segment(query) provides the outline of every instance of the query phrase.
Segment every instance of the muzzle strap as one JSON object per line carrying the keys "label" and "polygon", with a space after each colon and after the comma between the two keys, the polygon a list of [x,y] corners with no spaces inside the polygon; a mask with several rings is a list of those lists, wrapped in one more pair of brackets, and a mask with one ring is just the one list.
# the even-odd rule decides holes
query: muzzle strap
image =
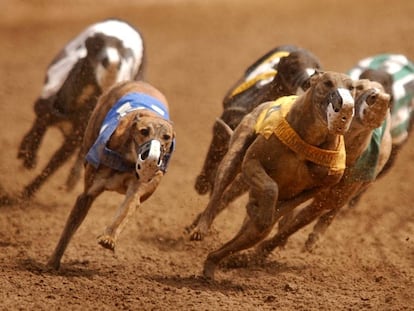
{"label": "muzzle strap", "polygon": [[135,163],[128,161],[119,153],[106,147],[105,147],[102,152],[101,157],[100,159],[101,163],[110,168],[121,172],[126,172],[133,171],[135,168]]}

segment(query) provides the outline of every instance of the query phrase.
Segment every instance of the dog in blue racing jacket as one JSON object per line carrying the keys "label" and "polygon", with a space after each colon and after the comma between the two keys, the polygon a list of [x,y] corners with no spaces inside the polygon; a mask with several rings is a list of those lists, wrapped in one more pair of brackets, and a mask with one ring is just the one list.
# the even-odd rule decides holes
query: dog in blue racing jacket
{"label": "dog in blue racing jacket", "polygon": [[78,197],[66,223],[64,230],[54,252],[48,262],[48,266],[54,269],[59,269],[61,259],[73,235],[83,221],[95,199],[105,191],[116,191],[125,195],[125,199],[119,208],[113,221],[98,238],[98,243],[105,248],[114,250],[117,238],[131,215],[140,204],[149,198],[156,189],[166,171],[171,154],[174,150],[175,140],[175,134],[173,126],[170,120],[167,101],[163,94],[152,86],[144,82],[131,82],[117,84],[101,96],[92,114],[86,129],[81,151],[85,156],[85,167],[84,190]]}

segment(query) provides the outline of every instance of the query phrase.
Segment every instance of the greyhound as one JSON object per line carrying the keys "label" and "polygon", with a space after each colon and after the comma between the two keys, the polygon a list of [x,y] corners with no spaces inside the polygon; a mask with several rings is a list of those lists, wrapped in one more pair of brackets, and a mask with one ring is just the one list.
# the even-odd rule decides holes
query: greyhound
{"label": "greyhound", "polygon": [[151,85],[144,82],[137,82],[129,81],[118,84],[102,95],[92,114],[86,130],[81,149],[81,154],[85,155],[85,167],[84,190],[78,197],[74,206],[68,218],[60,239],[53,253],[48,262],[48,266],[54,269],[59,269],[61,259],[73,235],[83,221],[95,199],[105,191],[114,191],[126,195],[112,223],[98,238],[98,243],[103,247],[113,251],[118,237],[134,210],[150,197],[158,186],[166,170],[175,145],[175,134],[172,123],[169,119],[168,104],[163,94]]}
{"label": "greyhound", "polygon": [[[230,254],[253,246],[266,237],[274,225],[276,217],[276,202],[290,200],[298,196],[307,195],[308,192],[317,193],[322,189],[338,182],[341,178],[345,168],[345,148],[343,135],[348,129],[354,113],[354,82],[347,75],[333,72],[325,72],[313,76],[310,80],[310,88],[300,96],[283,97],[273,102],[265,103],[258,107],[260,113],[252,112],[255,120],[254,129],[240,125],[235,131],[229,150],[219,166],[212,195],[204,213],[206,222],[216,213],[215,209],[218,205],[226,188],[233,182],[235,177],[240,171],[249,189],[249,200],[246,208],[248,217],[237,235],[220,249],[209,254],[204,264],[203,275],[209,279],[214,279],[214,273],[219,262]],[[206,228],[199,226],[195,231]],[[241,136],[241,142],[237,140]],[[236,133],[241,126],[240,132]],[[251,118],[248,114],[246,118]]]}

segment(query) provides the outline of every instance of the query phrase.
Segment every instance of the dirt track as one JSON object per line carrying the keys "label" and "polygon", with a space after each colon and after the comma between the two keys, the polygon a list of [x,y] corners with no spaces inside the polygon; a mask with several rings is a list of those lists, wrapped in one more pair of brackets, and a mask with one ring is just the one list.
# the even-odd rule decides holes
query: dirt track
{"label": "dirt track", "polygon": [[0,207],[0,310],[117,310],[414,310],[414,192],[412,188],[414,169],[414,145],[412,139],[404,148],[393,171],[370,189],[357,209],[347,210],[335,221],[313,254],[300,252],[307,230],[294,236],[285,250],[275,252],[265,265],[241,269],[217,271],[217,284],[209,284],[198,278],[206,255],[231,237],[238,228],[244,214],[243,200],[228,209],[215,222],[212,234],[202,243],[189,242],[182,231],[206,205],[206,197],[199,197],[192,188],[210,141],[213,119],[221,113],[221,100],[226,91],[256,58],[276,45],[293,44],[305,47],[317,54],[327,70],[344,71],[362,57],[382,52],[404,53],[413,59],[414,1],[397,1],[391,8],[388,1],[300,1],[300,6],[291,0],[271,1],[220,0],[212,1],[118,1],[102,0],[97,7],[94,1],[71,1],[71,5],[56,5],[57,1],[29,1],[3,0],[0,16],[0,122],[2,129],[0,136],[0,186],[4,192],[15,194],[37,173],[62,139],[57,131],[49,131],[40,150],[40,163],[34,171],[25,171],[16,158],[18,144],[34,118],[32,105],[40,90],[46,67],[53,56],[67,41],[89,24],[108,17],[120,17],[140,28],[146,41],[148,56],[147,79],[162,90],[169,99],[177,133],[177,147],[168,172],[156,193],[136,214],[121,236],[115,254],[99,247],[95,238],[110,220],[122,198],[119,194],[106,193],[97,201],[66,252],[60,273],[46,273],[43,268],[56,243],[81,184],[70,194],[61,189],[70,165],[58,171],[29,204]]}

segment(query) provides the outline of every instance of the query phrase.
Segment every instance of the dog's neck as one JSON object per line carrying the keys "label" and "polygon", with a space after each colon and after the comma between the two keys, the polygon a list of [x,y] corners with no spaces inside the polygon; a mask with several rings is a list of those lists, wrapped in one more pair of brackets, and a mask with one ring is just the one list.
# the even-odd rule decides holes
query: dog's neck
{"label": "dog's neck", "polygon": [[361,154],[366,150],[370,142],[372,137],[373,129],[368,128],[361,123],[353,122],[358,124],[353,124],[350,130],[344,135],[347,153],[347,157],[346,160],[347,166],[353,165]]}
{"label": "dog's neck", "polygon": [[291,126],[304,141],[311,145],[320,147],[321,148],[335,150],[339,143],[340,139],[339,135],[330,134],[325,121],[321,117],[317,110],[317,106],[312,103],[312,96],[311,92],[306,92],[305,94],[297,98],[295,105],[293,105],[289,113],[287,114],[286,119]]}

